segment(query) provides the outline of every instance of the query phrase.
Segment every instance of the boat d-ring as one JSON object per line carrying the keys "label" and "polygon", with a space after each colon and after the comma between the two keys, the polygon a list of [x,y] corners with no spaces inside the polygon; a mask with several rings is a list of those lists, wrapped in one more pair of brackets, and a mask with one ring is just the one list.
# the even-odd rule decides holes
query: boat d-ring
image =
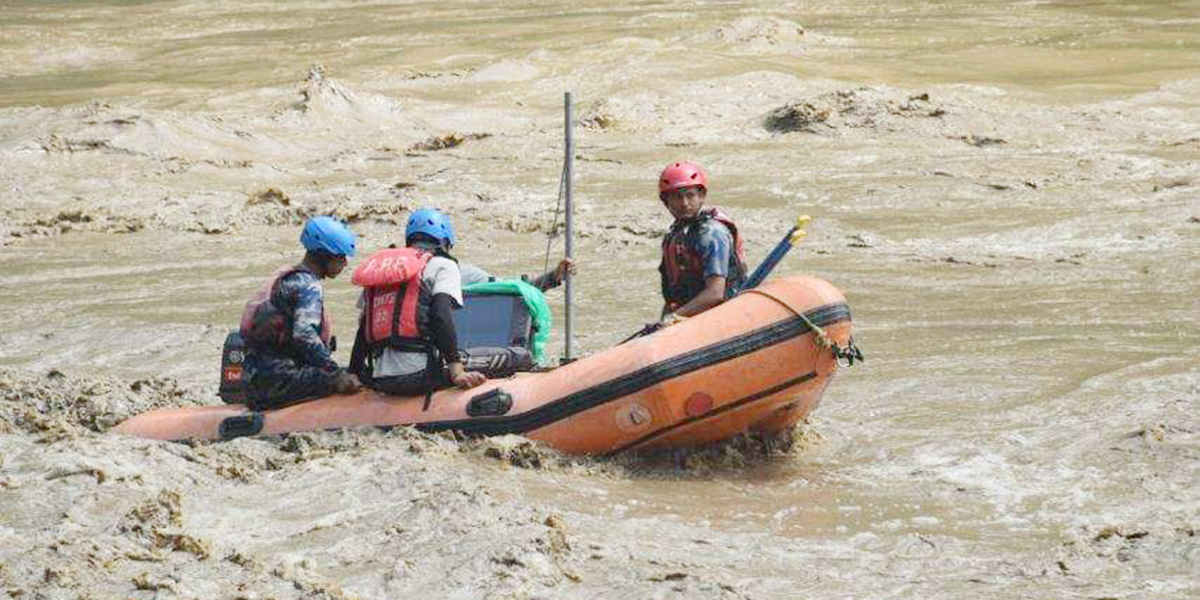
{"label": "boat d-ring", "polygon": [[814,323],[802,312],[783,299],[775,295],[757,288],[753,288],[742,292],[762,295],[785,307],[803,321],[814,333],[817,346],[828,349],[832,352],[839,367],[850,367],[856,362],[864,362],[865,359],[860,349],[855,345],[852,335],[849,339],[847,345],[843,348],[830,338],[825,330]]}
{"label": "boat d-ring", "polygon": [[831,344],[831,350],[834,354],[836,360],[839,367],[847,368],[854,365],[856,361],[859,362],[865,362],[865,358],[860,349],[855,345],[853,336],[851,336],[846,347],[842,348],[835,342]]}
{"label": "boat d-ring", "polygon": [[256,435],[261,432],[264,426],[264,413],[255,411],[245,414],[227,417],[221,421],[218,427],[218,435],[222,441],[228,441],[236,438]]}

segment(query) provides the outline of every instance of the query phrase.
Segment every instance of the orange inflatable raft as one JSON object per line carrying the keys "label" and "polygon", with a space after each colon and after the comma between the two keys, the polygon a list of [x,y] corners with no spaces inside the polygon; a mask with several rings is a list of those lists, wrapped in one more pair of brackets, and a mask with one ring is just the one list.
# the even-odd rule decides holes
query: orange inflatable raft
{"label": "orange inflatable raft", "polygon": [[838,367],[838,358],[852,351],[850,311],[841,292],[823,279],[799,276],[776,279],[689,320],[547,372],[522,373],[468,390],[449,389],[435,393],[427,404],[425,397],[391,397],[368,391],[316,400],[275,410],[253,412],[240,405],[157,409],[131,418],[113,429],[118,433],[164,440],[200,439],[217,440],[246,436],[359,427],[413,426],[426,431],[456,430],[471,435],[519,434],[571,453],[607,454],[632,449],[694,445],[724,439],[746,431],[774,432],[790,428],[814,409]]}

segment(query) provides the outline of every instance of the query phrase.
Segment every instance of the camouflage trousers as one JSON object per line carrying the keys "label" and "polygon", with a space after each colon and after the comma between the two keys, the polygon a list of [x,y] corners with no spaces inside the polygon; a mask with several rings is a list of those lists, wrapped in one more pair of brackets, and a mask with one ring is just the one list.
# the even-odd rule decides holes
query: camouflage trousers
{"label": "camouflage trousers", "polygon": [[338,372],[309,365],[298,364],[291,358],[254,352],[249,352],[246,358],[248,408],[255,410],[262,410],[278,408],[331,395],[335,390],[334,383]]}

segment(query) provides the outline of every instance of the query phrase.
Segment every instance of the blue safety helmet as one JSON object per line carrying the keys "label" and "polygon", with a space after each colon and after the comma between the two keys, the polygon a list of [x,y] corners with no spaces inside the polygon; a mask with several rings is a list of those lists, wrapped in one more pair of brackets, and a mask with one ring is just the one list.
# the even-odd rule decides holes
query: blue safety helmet
{"label": "blue safety helmet", "polygon": [[323,252],[331,255],[353,257],[356,251],[356,236],[344,223],[330,216],[318,216],[310,218],[306,223],[300,239],[301,243],[306,250]]}
{"label": "blue safety helmet", "polygon": [[408,220],[405,233],[406,241],[415,234],[422,233],[442,242],[448,248],[452,247],[456,240],[454,229],[449,218],[438,210],[430,208],[422,208],[412,213]]}

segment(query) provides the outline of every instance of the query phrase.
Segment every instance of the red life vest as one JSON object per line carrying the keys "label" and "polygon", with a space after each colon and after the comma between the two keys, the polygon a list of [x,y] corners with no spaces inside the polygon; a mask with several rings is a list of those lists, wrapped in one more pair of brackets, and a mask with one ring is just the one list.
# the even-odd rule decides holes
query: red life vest
{"label": "red life vest", "polygon": [[[279,297],[279,281],[297,271],[312,272],[302,266],[284,265],[278,269],[256,292],[244,308],[240,325],[240,333],[248,344],[267,347],[285,352],[289,349],[293,331],[293,315],[282,308],[286,305],[286,299]],[[325,346],[330,348],[332,326],[331,319],[323,304],[319,336]]]}
{"label": "red life vest", "polygon": [[363,307],[365,321],[362,325],[366,342],[372,347],[423,338],[423,327],[419,316],[421,277],[426,265],[435,254],[418,248],[405,247],[384,249],[370,256],[355,269],[351,279],[354,284],[364,288]]}
{"label": "red life vest", "polygon": [[733,239],[733,247],[728,261],[725,292],[726,300],[742,285],[746,275],[746,266],[743,241],[734,222],[717,207],[704,207],[695,218],[675,222],[663,240],[660,268],[662,294],[668,310],[675,310],[695,298],[705,288],[704,261],[698,248],[700,238],[715,220],[727,227]]}

